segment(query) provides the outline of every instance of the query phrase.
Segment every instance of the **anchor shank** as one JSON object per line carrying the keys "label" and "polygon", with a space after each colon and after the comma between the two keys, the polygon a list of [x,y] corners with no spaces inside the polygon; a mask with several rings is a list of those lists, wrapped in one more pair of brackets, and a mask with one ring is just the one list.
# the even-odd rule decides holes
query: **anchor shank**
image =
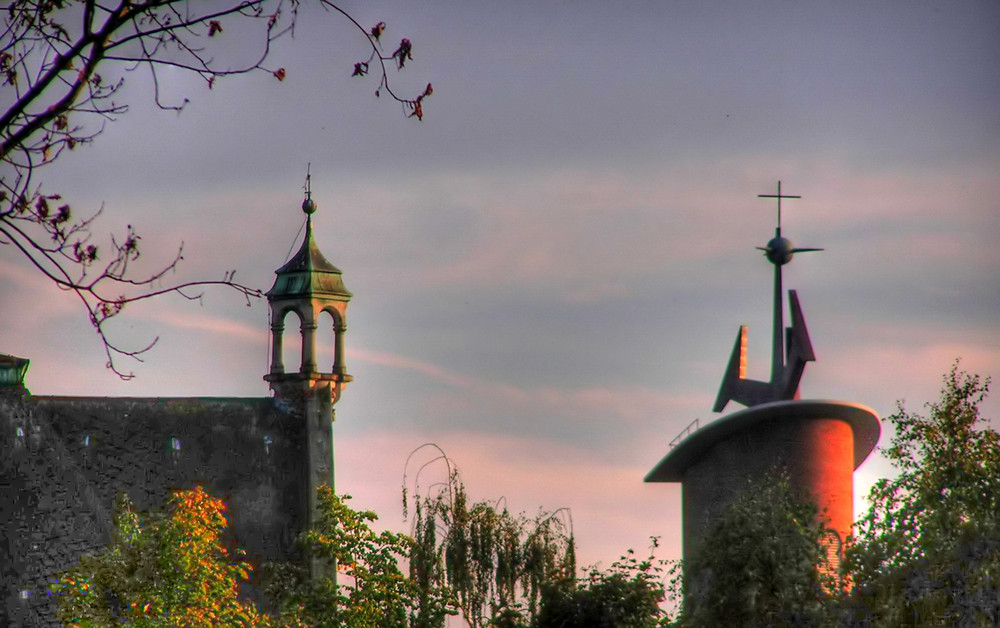
{"label": "anchor shank", "polygon": [[[775,264],[773,329],[773,344],[771,382],[773,386],[781,381],[784,368],[784,334],[782,280],[782,264]],[[779,225],[776,229],[776,238],[781,238],[781,230]]]}

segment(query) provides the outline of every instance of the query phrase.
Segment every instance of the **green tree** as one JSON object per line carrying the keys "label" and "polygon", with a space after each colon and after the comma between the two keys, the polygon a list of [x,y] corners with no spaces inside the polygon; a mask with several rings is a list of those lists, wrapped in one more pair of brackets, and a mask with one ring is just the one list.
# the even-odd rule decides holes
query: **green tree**
{"label": "green tree", "polygon": [[666,592],[663,580],[663,561],[655,559],[655,551],[659,540],[654,537],[649,557],[639,560],[631,549],[607,570],[591,568],[586,578],[576,582],[553,582],[543,587],[539,609],[533,624],[533,628],[652,628],[669,625],[669,616],[659,605],[665,600]]}
{"label": "green tree", "polygon": [[168,516],[151,516],[143,523],[124,494],[118,500],[114,519],[115,529],[112,543],[98,554],[82,556],[78,564],[60,577],[53,587],[59,603],[57,615],[60,621],[71,628],[94,628],[117,625],[139,628],[167,627],[210,628],[214,626],[266,626],[268,621],[255,604],[239,597],[238,584],[249,579],[252,570],[249,564],[231,555],[221,541],[227,526],[224,503],[196,487],[192,490],[175,492],[169,499]]}
{"label": "green tree", "polygon": [[[260,291],[235,282],[231,271],[220,280],[165,286],[161,280],[182,260],[182,250],[159,270],[142,277],[132,272],[140,253],[140,236],[130,227],[103,248],[94,243],[90,231],[97,214],[81,218],[59,192],[41,188],[44,170],[64,152],[94,141],[106,125],[128,110],[121,87],[131,72],[149,72],[153,86],[152,100],[162,109],[181,111],[189,99],[169,94],[160,72],[185,72],[200,77],[210,89],[217,80],[238,74],[262,73],[282,82],[286,69],[269,65],[273,41],[294,31],[300,0],[227,0],[209,3],[190,0],[15,0],[4,4],[0,34],[0,75],[5,109],[0,115],[0,243],[23,255],[43,277],[79,297],[106,351],[108,367],[125,380],[132,375],[119,368],[117,358],[138,356],[152,347],[125,349],[107,336],[105,324],[129,303],[170,292],[195,300],[201,287],[225,284],[248,297],[260,295]],[[419,96],[404,99],[391,89],[386,64],[402,69],[412,57],[412,43],[404,37],[391,53],[383,51],[384,21],[367,30],[332,0],[314,0],[327,13],[343,18],[356,28],[367,51],[354,66],[354,76],[378,75],[377,95],[383,93],[401,104],[410,117],[423,118],[422,100],[433,92],[430,83]],[[243,34],[238,46],[227,41],[235,31]]]}
{"label": "green tree", "polygon": [[837,584],[826,562],[827,553],[824,541],[830,535],[819,520],[816,506],[791,487],[786,471],[776,470],[765,476],[748,481],[746,489],[738,499],[724,508],[702,538],[695,555],[684,567],[684,604],[678,626],[697,628],[719,626],[816,626],[826,624],[832,592],[836,591]]}
{"label": "green tree", "polygon": [[250,580],[252,565],[227,550],[223,539],[228,526],[224,503],[198,487],[170,495],[167,514],[153,514],[140,518],[124,495],[116,505],[114,537],[110,545],[97,554],[81,556],[78,564],[60,576],[51,589],[58,597],[58,619],[69,628],[101,628],[112,625],[140,628],[210,628],[215,626],[253,628],[404,628],[416,621],[418,594],[427,608],[436,607],[441,615],[452,611],[437,589],[422,590],[400,570],[414,542],[404,534],[372,531],[370,524],[378,519],[373,511],[354,511],[344,503],[350,496],[337,497],[328,486],[319,488],[321,517],[317,528],[303,533],[299,540],[309,556],[338,564],[338,580],[330,576],[311,581],[304,565],[288,562],[270,564],[261,569],[263,589],[273,602],[272,612],[262,612],[256,603],[241,595],[240,585]]}
{"label": "green tree", "polygon": [[890,446],[882,452],[898,471],[896,478],[879,480],[869,493],[870,510],[856,525],[856,538],[848,549],[846,563],[855,586],[852,602],[852,620],[865,626],[1000,626],[1000,436],[980,417],[980,406],[989,391],[989,380],[959,370],[957,361],[944,379],[940,400],[926,405],[927,415],[908,412],[900,402],[896,413],[887,418],[896,430]]}
{"label": "green tree", "polygon": [[433,587],[422,589],[401,571],[401,566],[409,556],[414,541],[408,536],[387,531],[375,532],[369,524],[379,519],[373,511],[354,511],[345,504],[350,496],[337,497],[327,485],[319,488],[320,520],[317,528],[304,533],[299,540],[308,555],[337,565],[338,578],[324,577],[311,582],[305,567],[288,563],[268,566],[268,583],[264,589],[277,603],[276,625],[284,627],[405,628],[415,620],[417,606],[429,613],[432,608],[443,617],[450,610],[440,592]]}

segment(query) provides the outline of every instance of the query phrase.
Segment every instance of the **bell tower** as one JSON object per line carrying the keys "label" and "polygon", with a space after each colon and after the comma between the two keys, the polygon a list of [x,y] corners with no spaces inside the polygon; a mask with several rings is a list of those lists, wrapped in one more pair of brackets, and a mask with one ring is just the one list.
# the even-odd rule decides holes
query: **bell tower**
{"label": "bell tower", "polygon": [[[339,398],[346,383],[354,378],[346,370],[344,339],[346,328],[346,309],[352,295],[344,285],[341,271],[328,261],[313,240],[312,217],[318,207],[312,199],[307,175],[306,196],[301,209],[306,215],[305,235],[297,253],[277,271],[273,286],[266,293],[270,311],[271,359],[269,373],[263,377],[269,384],[276,402],[304,420],[305,455],[302,488],[309,493],[303,496],[303,503],[308,505],[305,520],[311,528],[317,519],[317,488],[324,483],[334,488],[333,423],[335,416],[333,406]],[[324,319],[333,321],[333,364],[327,369],[318,362],[317,333],[318,323]],[[283,364],[282,354],[286,331],[294,333],[295,329],[286,329],[285,319],[298,318],[301,349],[298,366]]]}
{"label": "bell tower", "polygon": [[[307,217],[304,239],[298,251],[286,264],[277,270],[274,284],[266,294],[270,309],[271,327],[271,359],[270,372],[264,377],[277,397],[290,400],[301,398],[302,392],[314,389],[318,386],[330,385],[331,402],[336,402],[344,384],[354,379],[347,373],[344,356],[344,336],[346,329],[346,307],[353,295],[344,286],[341,271],[328,261],[320,251],[313,238],[311,219],[317,207],[308,190],[301,208]],[[317,363],[316,334],[319,317],[324,311],[332,316],[334,333],[333,364],[329,371],[320,370]],[[300,320],[301,356],[298,368],[283,364],[282,355],[285,329],[284,318],[290,312],[294,312]]]}

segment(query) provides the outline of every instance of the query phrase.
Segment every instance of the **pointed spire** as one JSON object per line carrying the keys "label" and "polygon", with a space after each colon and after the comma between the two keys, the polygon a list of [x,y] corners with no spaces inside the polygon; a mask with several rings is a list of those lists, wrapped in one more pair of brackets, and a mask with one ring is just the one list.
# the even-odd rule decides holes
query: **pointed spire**
{"label": "pointed spire", "polygon": [[344,286],[340,270],[325,258],[314,240],[311,219],[318,206],[311,196],[311,175],[307,172],[304,200],[301,207],[307,218],[304,238],[298,252],[276,271],[276,280],[272,287],[266,294],[269,299],[292,296],[325,295],[347,300],[353,295]]}

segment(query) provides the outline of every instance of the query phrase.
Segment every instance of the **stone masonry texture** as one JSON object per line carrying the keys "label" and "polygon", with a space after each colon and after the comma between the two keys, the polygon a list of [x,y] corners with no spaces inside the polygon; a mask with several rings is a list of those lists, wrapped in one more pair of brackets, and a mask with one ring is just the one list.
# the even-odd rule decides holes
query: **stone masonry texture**
{"label": "stone masonry texture", "polygon": [[54,600],[47,593],[49,583],[86,553],[96,552],[111,540],[113,504],[119,493],[126,493],[139,511],[162,510],[171,491],[199,485],[226,502],[234,544],[245,549],[252,562],[296,558],[294,539],[303,527],[306,506],[303,422],[295,407],[270,398],[84,398],[32,396],[0,396],[0,593],[0,626],[31,628],[57,626]]}

